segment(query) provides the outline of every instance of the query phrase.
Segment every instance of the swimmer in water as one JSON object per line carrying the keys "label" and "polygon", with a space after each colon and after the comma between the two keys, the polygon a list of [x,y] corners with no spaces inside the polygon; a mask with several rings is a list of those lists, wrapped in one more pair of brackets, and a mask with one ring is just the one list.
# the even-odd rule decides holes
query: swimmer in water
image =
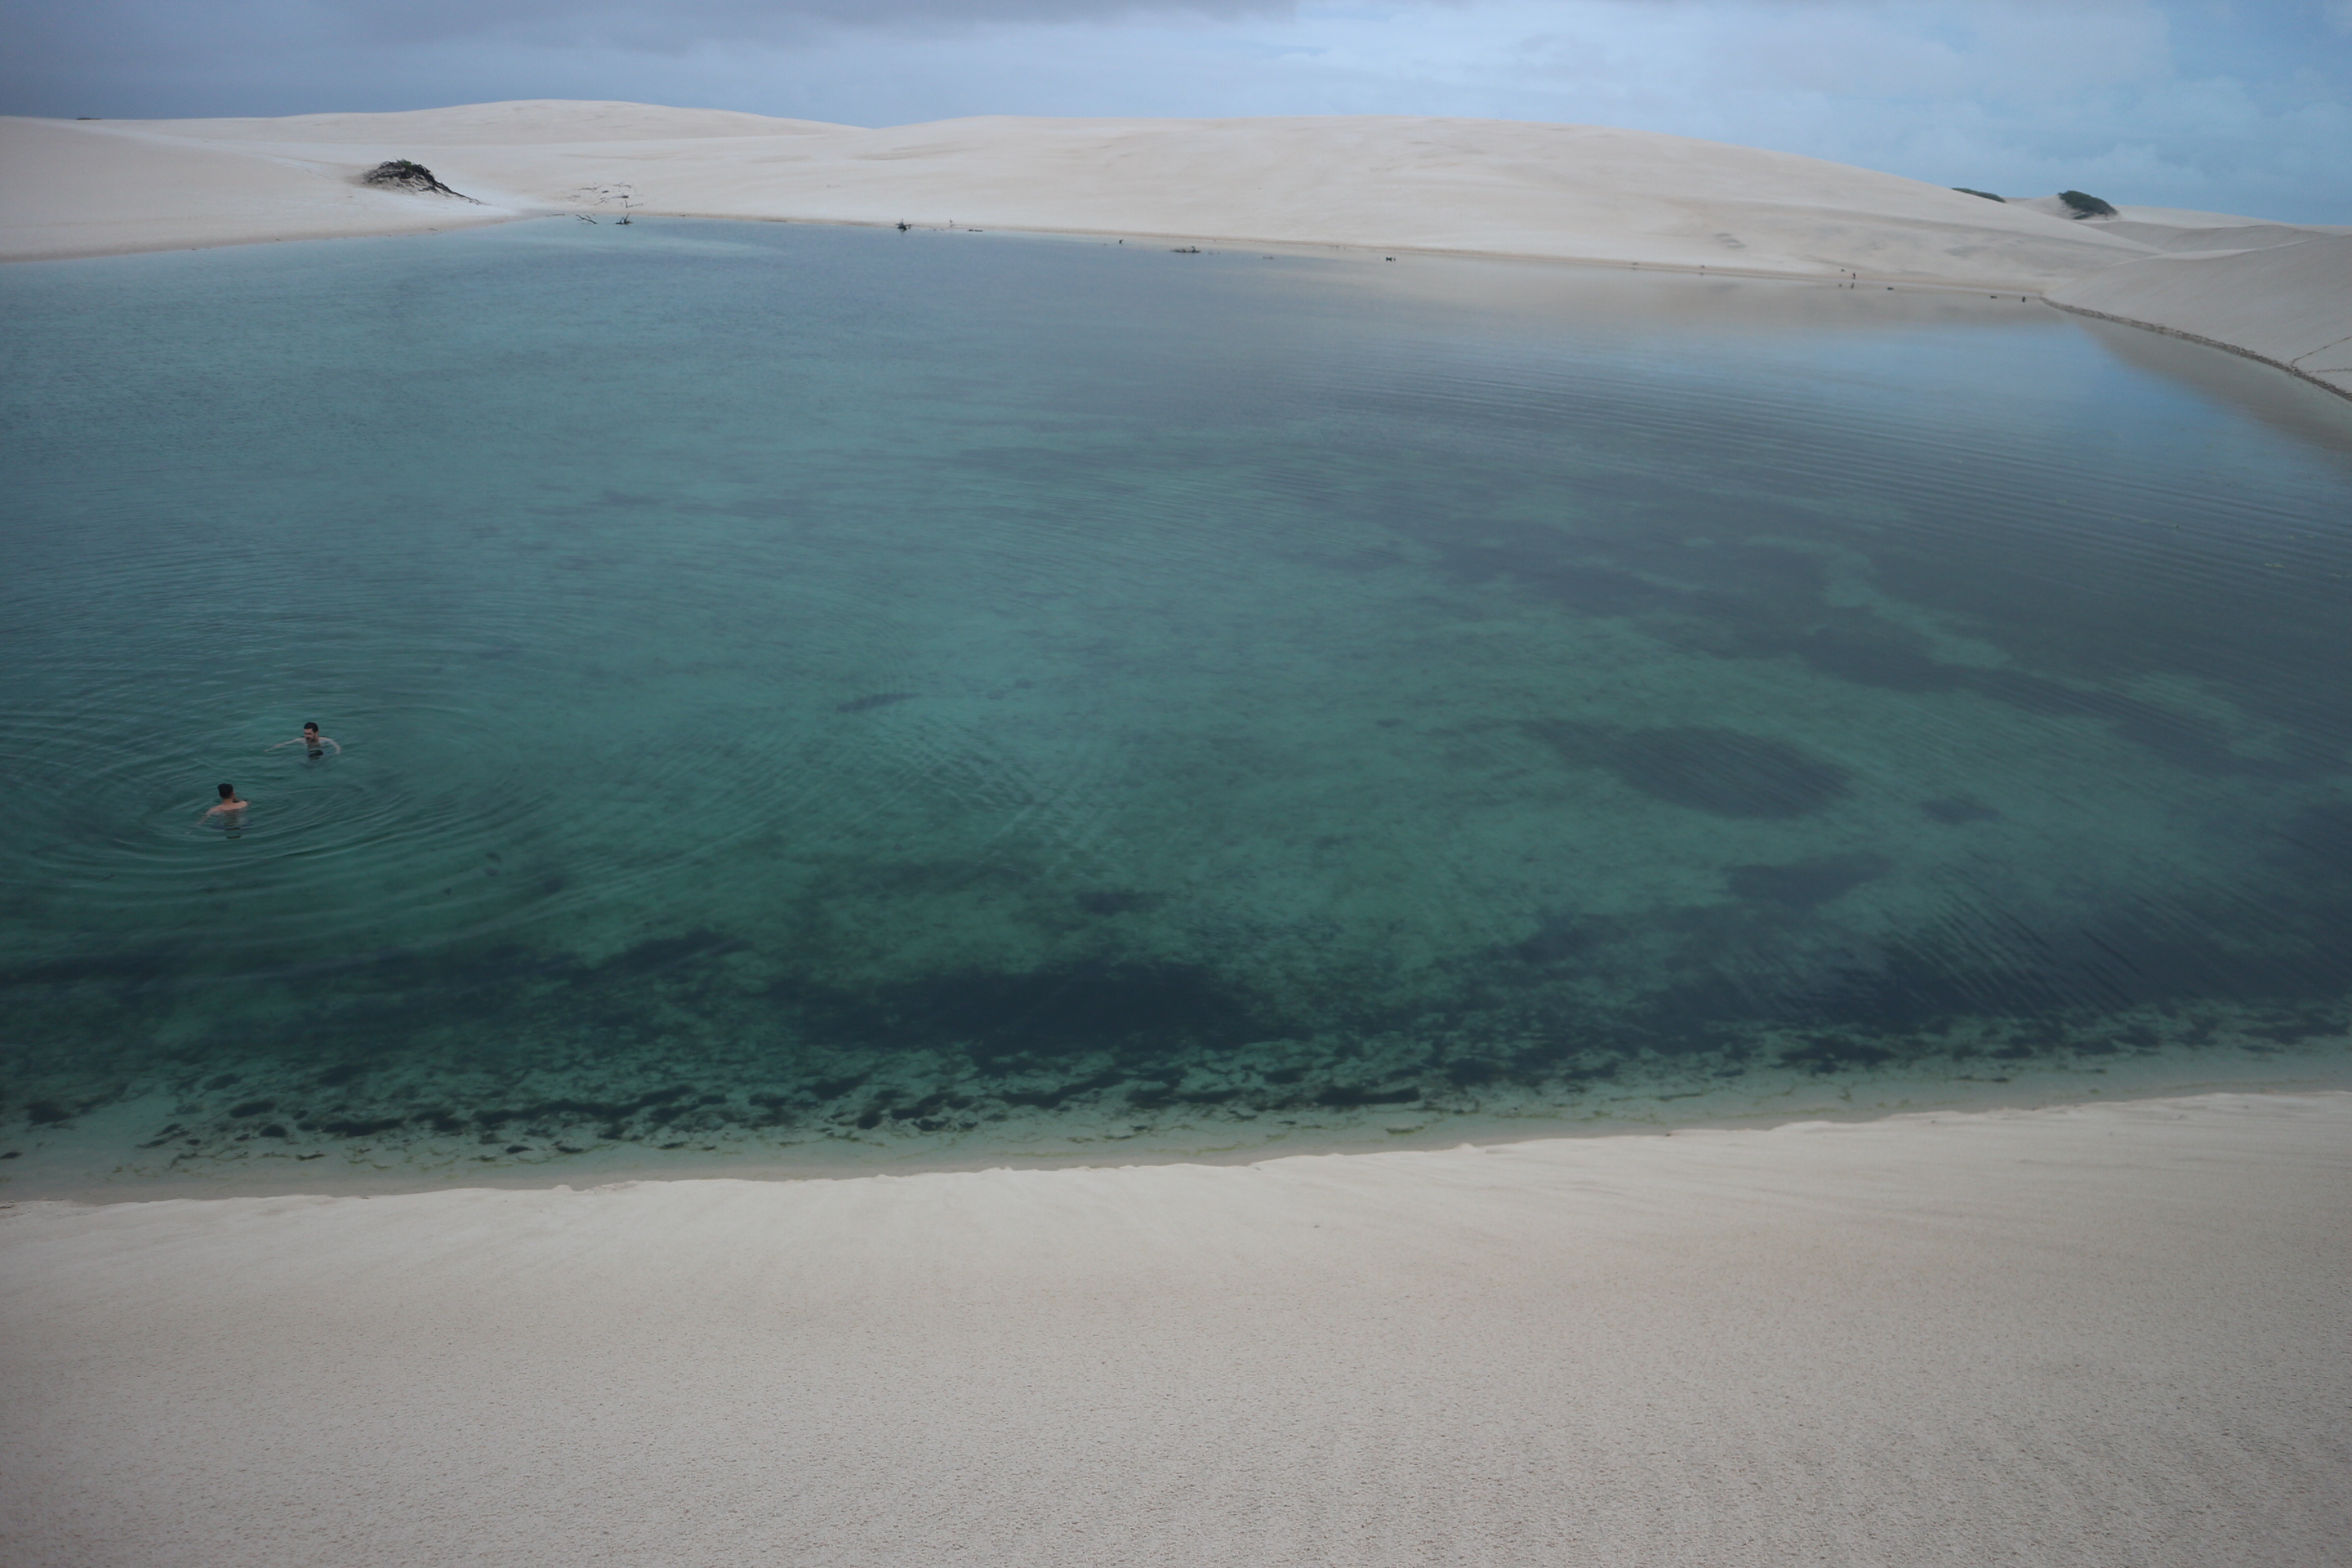
{"label": "swimmer in water", "polygon": [[203,814],[203,820],[208,821],[215,816],[224,817],[230,825],[241,822],[249,803],[236,795],[233,784],[224,783],[217,786],[220,800]]}
{"label": "swimmer in water", "polygon": [[333,747],[336,754],[340,754],[341,745],[332,739],[320,734],[316,721],[306,721],[299,737],[276,743],[267,750],[274,751],[287,745],[300,743],[305,746],[308,757],[315,761],[325,755],[321,746]]}

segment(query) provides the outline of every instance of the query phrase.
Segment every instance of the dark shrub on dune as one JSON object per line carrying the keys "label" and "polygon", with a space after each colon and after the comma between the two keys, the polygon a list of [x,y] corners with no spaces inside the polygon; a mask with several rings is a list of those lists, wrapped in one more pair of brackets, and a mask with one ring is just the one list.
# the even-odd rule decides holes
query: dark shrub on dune
{"label": "dark shrub on dune", "polygon": [[2005,203],[2006,198],[1991,193],[1965,187],[1952,187],[1956,191],[1996,202]]}
{"label": "dark shrub on dune", "polygon": [[409,160],[396,159],[382,163],[361,177],[361,183],[370,185],[403,189],[422,193],[437,193],[457,197],[463,200],[472,200],[438,181],[427,167]]}
{"label": "dark shrub on dune", "polygon": [[2105,201],[2079,191],[2067,190],[2058,194],[2058,198],[2072,210],[2076,219],[2117,216],[2116,209]]}

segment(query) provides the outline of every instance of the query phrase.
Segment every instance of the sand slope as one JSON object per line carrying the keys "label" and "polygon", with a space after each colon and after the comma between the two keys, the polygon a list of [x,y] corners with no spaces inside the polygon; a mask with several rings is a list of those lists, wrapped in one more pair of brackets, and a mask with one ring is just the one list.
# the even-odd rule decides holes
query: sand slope
{"label": "sand slope", "polygon": [[2352,228],[2298,226],[2252,222],[2223,226],[2182,226],[2133,219],[2096,220],[2098,230],[2133,239],[2163,253],[2228,252],[2273,247],[2316,238],[2352,234]]}
{"label": "sand slope", "polygon": [[2352,1537],[2352,1095],[2247,1096],[1799,1128],[1532,1142],[1483,1152],[1289,1158],[1251,1166],[969,1173],[803,1183],[681,1182],[600,1190],[21,1206],[0,1214],[0,1523],[22,1568],[387,1563],[929,1565],[1620,1564],[2107,1564],[2320,1568]]}
{"label": "sand slope", "polygon": [[2054,289],[2048,296],[2054,304],[2218,343],[2280,365],[2352,397],[2352,234],[2315,237],[2245,250],[2141,258]]}
{"label": "sand slope", "polygon": [[415,232],[512,218],[510,209],[361,186],[348,162],[292,154],[260,154],[197,139],[110,133],[58,121],[0,118],[0,260],[35,259],[282,240]]}
{"label": "sand slope", "polygon": [[[2306,247],[2352,234],[2210,214],[2127,206],[2113,220],[2075,222],[2053,197],[1997,203],[1911,180],[1809,158],[1649,132],[1530,122],[1379,116],[1200,120],[976,118],[881,130],[631,103],[534,100],[400,112],[239,120],[131,121],[0,121],[0,260],[429,229],[554,212],[612,212],[596,193],[626,185],[647,214],[1077,232],[1209,243],[1319,245],[1475,253],[2034,293],[2074,288],[2069,305],[2221,343],[2344,389],[2340,372],[2306,363],[2347,335],[2340,251]],[[391,157],[415,157],[482,205],[361,188],[360,173]],[[2165,253],[2189,253],[2203,270],[2159,268],[2105,279],[2105,269]],[[2296,252],[2259,265],[2218,256],[2259,246]]]}
{"label": "sand slope", "polygon": [[[218,241],[248,209],[253,238],[283,237],[287,213],[387,157],[417,156],[455,187],[516,212],[574,209],[584,187],[626,182],[656,214],[969,226],[1484,252],[1832,277],[1852,270],[1881,279],[2034,290],[2149,250],[2141,243],[1891,175],[1807,158],[1665,135],[1586,126],[1401,117],[1333,117],[1201,121],[981,118],[880,130],[629,104],[524,102],[391,114],[142,122],[9,121],[0,138],[21,172],[5,205],[5,256],[16,258]],[[242,165],[207,164],[205,200],[152,205],[181,175],[161,165],[199,152]],[[143,153],[160,167],[134,189],[126,164]],[[90,192],[122,191],[101,227]],[[208,215],[201,237],[178,237],[197,211]]]}

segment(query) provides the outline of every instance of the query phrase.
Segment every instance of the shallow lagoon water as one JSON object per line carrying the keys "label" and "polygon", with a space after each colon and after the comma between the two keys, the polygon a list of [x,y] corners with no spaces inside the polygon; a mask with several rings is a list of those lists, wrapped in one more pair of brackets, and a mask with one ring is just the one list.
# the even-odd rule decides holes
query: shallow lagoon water
{"label": "shallow lagoon water", "polygon": [[[1098,1158],[1651,1117],[1678,1096],[1730,1115],[2051,1082],[2208,1083],[2297,1060],[2341,1072],[2352,965],[2352,417],[2211,351],[2082,323],[2023,300],[1494,263],[1218,254],[1011,237],[715,224],[542,226],[9,268],[10,520],[0,540],[1,754],[19,801],[0,895],[7,1088],[0,1136],[21,1183],[80,1136],[78,1168],[309,1183],[347,1167],[446,1180],[684,1161]],[[320,763],[270,745],[310,718],[346,748]],[[225,778],[254,803],[234,835],[197,820]]]}

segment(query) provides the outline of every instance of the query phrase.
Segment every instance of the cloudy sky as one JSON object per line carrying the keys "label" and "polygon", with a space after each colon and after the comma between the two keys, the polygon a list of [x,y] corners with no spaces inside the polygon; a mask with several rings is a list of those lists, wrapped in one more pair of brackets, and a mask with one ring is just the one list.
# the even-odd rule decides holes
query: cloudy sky
{"label": "cloudy sky", "polygon": [[19,114],[154,117],[403,109],[520,98],[596,98],[718,107],[872,126],[988,113],[1061,115],[1442,114],[1614,124],[1772,147],[2018,195],[2076,187],[2116,200],[2352,224],[2352,0],[0,0],[0,110]]}

